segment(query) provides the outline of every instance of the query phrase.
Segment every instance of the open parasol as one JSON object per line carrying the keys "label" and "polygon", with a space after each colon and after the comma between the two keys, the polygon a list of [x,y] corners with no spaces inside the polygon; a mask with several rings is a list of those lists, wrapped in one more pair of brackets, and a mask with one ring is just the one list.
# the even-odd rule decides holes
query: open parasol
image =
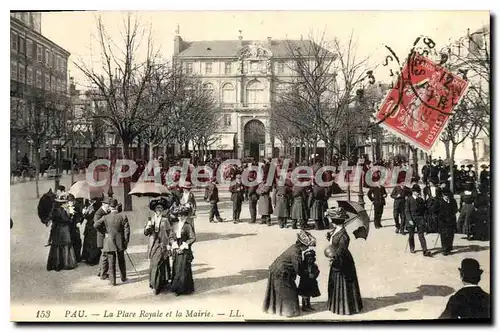
{"label": "open parasol", "polygon": [[170,194],[170,192],[164,185],[153,182],[138,182],[134,187],[129,193],[129,195],[132,195],[140,197],[157,197],[166,195]]}
{"label": "open parasol", "polygon": [[369,227],[370,219],[366,211],[359,203],[351,201],[341,200],[337,201],[339,208],[343,209],[347,214],[349,218],[346,220],[345,225],[346,229],[351,230],[356,239],[360,238],[367,239],[369,231]]}
{"label": "open parasol", "polygon": [[69,193],[73,195],[76,198],[92,199],[104,197],[104,190],[100,187],[94,187],[89,185],[88,181],[84,180],[82,180],[74,183],[69,190]]}

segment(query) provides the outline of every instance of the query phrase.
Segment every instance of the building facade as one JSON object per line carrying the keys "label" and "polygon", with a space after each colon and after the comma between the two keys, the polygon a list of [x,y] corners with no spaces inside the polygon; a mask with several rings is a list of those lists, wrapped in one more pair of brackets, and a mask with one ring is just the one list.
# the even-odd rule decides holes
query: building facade
{"label": "building facade", "polygon": [[[17,120],[23,117],[23,108],[18,105],[25,105],[31,93],[37,89],[56,94],[67,95],[67,76],[69,52],[42,35],[41,28],[42,14],[35,12],[23,12],[21,13],[11,13],[10,22],[10,64],[11,72],[10,76],[11,120],[11,163],[17,163],[26,153],[33,161],[33,153],[26,135],[20,127],[16,125]],[[44,147],[40,152],[43,157],[46,152]]]}
{"label": "building facade", "polygon": [[186,73],[196,75],[201,78],[205,88],[211,90],[215,94],[221,117],[219,129],[216,135],[219,139],[208,148],[223,154],[227,157],[235,157],[239,158],[250,157],[257,159],[268,158],[276,154],[274,148],[282,145],[273,136],[270,123],[270,115],[276,95],[286,88],[283,83],[290,79],[293,74],[291,69],[292,60],[287,49],[291,43],[304,49],[309,49],[311,41],[307,40],[292,41],[288,40],[274,40],[270,37],[265,41],[245,41],[241,35],[238,40],[196,41],[185,41],[178,34],[174,40],[174,59],[181,63]]}

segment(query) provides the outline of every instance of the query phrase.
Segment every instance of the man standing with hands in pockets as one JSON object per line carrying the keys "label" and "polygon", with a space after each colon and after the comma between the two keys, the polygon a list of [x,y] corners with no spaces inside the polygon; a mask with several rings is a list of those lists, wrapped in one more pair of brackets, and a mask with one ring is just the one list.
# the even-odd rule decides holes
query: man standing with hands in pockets
{"label": "man standing with hands in pockets", "polygon": [[[111,199],[109,205],[110,213],[96,222],[94,226],[98,230],[103,224],[106,231],[103,247],[103,254],[107,255],[111,269],[110,280],[110,284],[114,286],[116,285],[116,267],[117,259],[120,271],[121,281],[124,282],[127,280],[126,275],[125,251],[127,248],[130,238],[130,228],[128,220],[126,216],[118,212],[118,203],[116,199]],[[103,269],[102,273],[106,275],[108,271]]]}

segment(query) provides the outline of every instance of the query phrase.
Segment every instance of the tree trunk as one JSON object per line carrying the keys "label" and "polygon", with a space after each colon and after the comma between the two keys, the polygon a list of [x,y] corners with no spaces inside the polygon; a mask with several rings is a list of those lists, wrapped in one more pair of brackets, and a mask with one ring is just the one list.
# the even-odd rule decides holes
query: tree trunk
{"label": "tree trunk", "polygon": [[150,163],[153,159],[154,161],[154,148],[153,144],[149,143],[148,144],[149,150],[148,155],[149,161]]}
{"label": "tree trunk", "polygon": [[418,149],[410,146],[411,152],[412,150],[413,162],[413,171],[414,176],[418,176]]}
{"label": "tree trunk", "polygon": [[449,159],[451,158],[450,151],[450,141],[448,140],[444,142],[446,155],[446,158]]}
{"label": "tree trunk", "polygon": [[451,155],[448,161],[448,162],[450,169],[450,189],[452,193],[455,193],[454,173],[453,164],[454,166],[454,160],[456,149],[458,145],[452,143],[451,151]]}
{"label": "tree trunk", "polygon": [[39,186],[40,166],[40,149],[39,147],[35,147],[35,155],[34,153],[35,161],[35,166],[36,170],[35,171],[35,178],[36,194],[36,198],[40,198]]}
{"label": "tree trunk", "polygon": [[[127,179],[123,179],[124,200],[123,212],[124,211],[132,211],[132,198],[129,194],[131,187],[130,182],[130,178],[125,178]],[[127,139],[122,139],[122,149],[123,153],[129,149],[130,143]],[[123,155],[124,159],[125,159],[126,155]]]}
{"label": "tree trunk", "polygon": [[476,144],[476,138],[473,136],[471,139],[473,156],[474,160],[474,168],[476,176],[475,182],[476,181],[478,180],[477,177],[479,173],[478,166],[478,158]]}
{"label": "tree trunk", "polygon": [[57,147],[56,152],[56,171],[54,183],[54,192],[56,192],[60,184],[60,176],[59,178],[61,172],[60,171],[60,149],[61,148]]}

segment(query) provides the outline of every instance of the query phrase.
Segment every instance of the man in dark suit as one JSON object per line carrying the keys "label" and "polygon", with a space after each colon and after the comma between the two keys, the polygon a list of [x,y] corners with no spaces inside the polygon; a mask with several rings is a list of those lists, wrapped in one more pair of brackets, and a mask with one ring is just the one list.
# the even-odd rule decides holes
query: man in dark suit
{"label": "man in dark suit", "polygon": [[[408,194],[408,188],[404,184],[404,182],[400,182],[393,190],[390,197],[394,199],[393,213],[395,224],[396,229],[396,233],[401,232],[401,234],[405,234],[405,201]],[[401,223],[400,221],[401,218]]]}
{"label": "man in dark suit", "polygon": [[431,257],[433,255],[427,249],[426,241],[424,236],[425,228],[425,203],[421,195],[421,191],[420,186],[416,185],[412,187],[412,195],[407,198],[405,211],[406,217],[407,228],[409,233],[409,242],[410,252],[413,253],[415,252],[415,242],[414,238],[415,230],[417,231],[418,237],[423,251],[423,255],[427,257]]}
{"label": "man in dark suit", "polygon": [[[118,212],[118,203],[116,199],[111,199],[109,204],[110,208],[110,213],[97,221],[94,228],[98,229],[104,225],[106,230],[106,236],[104,240],[103,253],[108,255],[109,264],[111,268],[110,284],[114,286],[116,285],[116,263],[117,259],[122,282],[127,281],[126,274],[125,251],[130,239],[130,228],[128,220],[126,216]],[[103,274],[109,272],[102,270]]]}
{"label": "man in dark suit", "polygon": [[491,300],[490,295],[482,290],[478,284],[481,278],[482,270],[477,260],[470,258],[464,258],[461,263],[460,274],[464,287],[451,296],[444,311],[440,316],[439,319],[491,319],[491,311],[490,313]]}
{"label": "man in dark suit", "polygon": [[[105,234],[105,229],[102,225],[100,228],[97,228],[97,248],[101,249],[101,254],[99,264],[99,268],[98,277],[101,277],[101,279],[106,279],[110,276],[106,273],[103,273],[103,271],[108,271],[109,267],[108,259],[107,255],[102,252]],[[109,200],[103,200],[101,207],[97,210],[94,216],[94,226],[98,220],[99,220],[109,213]]]}
{"label": "man in dark suit", "polygon": [[374,207],[374,224],[377,229],[382,227],[381,223],[381,219],[383,212],[384,207],[386,203],[384,199],[388,196],[385,188],[380,182],[378,185],[370,188],[367,195],[368,195],[369,200],[373,203]]}
{"label": "man in dark suit", "polygon": [[244,199],[244,192],[245,188],[241,182],[241,176],[242,175],[239,174],[235,175],[235,183],[233,184],[229,187],[229,191],[231,192],[231,200],[233,203],[233,223],[236,224],[240,222],[240,218],[242,203]]}
{"label": "man in dark suit", "polygon": [[[210,203],[209,220],[210,223],[215,222],[221,222],[225,221],[220,217],[220,214],[218,208],[219,197],[218,194],[218,189],[216,183],[216,177],[213,177],[211,183],[206,187],[204,199]],[[218,221],[214,221],[214,216],[217,220]]]}
{"label": "man in dark suit", "polygon": [[[258,184],[250,186],[247,186],[248,190],[249,210],[251,219],[248,223],[254,223],[256,222],[257,210],[257,203],[259,199],[259,195],[257,193]],[[252,171],[253,172],[249,172],[248,178],[248,182],[251,183],[255,182],[257,176],[256,172]]]}

